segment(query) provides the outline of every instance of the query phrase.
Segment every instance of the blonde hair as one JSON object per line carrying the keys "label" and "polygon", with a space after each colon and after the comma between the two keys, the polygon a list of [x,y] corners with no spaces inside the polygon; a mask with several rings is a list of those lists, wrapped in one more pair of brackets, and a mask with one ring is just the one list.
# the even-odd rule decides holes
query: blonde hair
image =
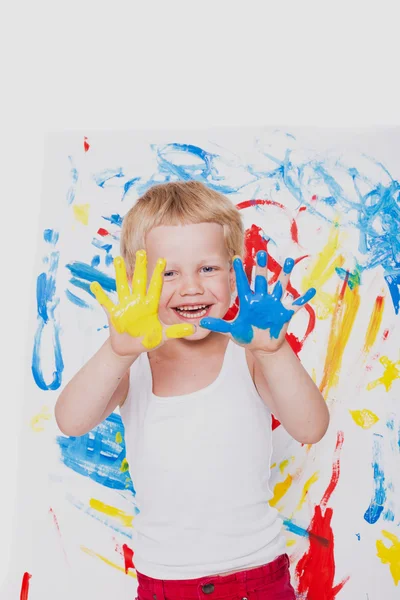
{"label": "blonde hair", "polygon": [[244,233],[242,219],[238,209],[223,195],[196,181],[178,181],[153,186],[142,196],[138,200],[125,216],[123,221],[120,244],[121,252],[129,271],[133,271],[136,251],[145,248],[145,236],[153,228],[162,225],[177,225],[207,223],[216,223],[222,225],[226,246],[231,260],[235,254],[242,257]]}

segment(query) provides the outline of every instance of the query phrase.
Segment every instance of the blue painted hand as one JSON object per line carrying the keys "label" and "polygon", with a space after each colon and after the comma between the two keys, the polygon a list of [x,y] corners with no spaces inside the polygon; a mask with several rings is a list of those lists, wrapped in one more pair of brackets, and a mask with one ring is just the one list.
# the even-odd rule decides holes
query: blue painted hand
{"label": "blue painted hand", "polygon": [[290,276],[295,263],[293,259],[287,257],[280,276],[271,293],[268,293],[267,272],[267,254],[264,250],[257,253],[257,254],[257,262],[254,291],[252,291],[241,261],[239,257],[234,257],[233,266],[235,271],[237,291],[239,299],[239,312],[235,320],[230,322],[215,318],[203,318],[200,322],[201,327],[217,332],[228,334],[240,345],[245,345],[252,349],[259,349],[267,351],[275,351],[283,342],[289,322],[295,312],[312,299],[316,292],[315,288],[310,288],[304,295],[293,301],[289,307],[285,307],[282,302]]}

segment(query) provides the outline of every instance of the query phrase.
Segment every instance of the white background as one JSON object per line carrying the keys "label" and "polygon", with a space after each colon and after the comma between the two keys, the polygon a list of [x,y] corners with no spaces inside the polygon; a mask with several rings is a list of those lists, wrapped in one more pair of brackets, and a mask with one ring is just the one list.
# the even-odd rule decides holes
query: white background
{"label": "white background", "polygon": [[54,130],[135,129],[199,128],[222,125],[284,125],[355,126],[400,124],[399,44],[395,1],[266,1],[204,0],[200,1],[98,1],[19,2],[15,0],[0,13],[1,109],[1,312],[2,316],[0,486],[0,588],[8,570],[18,455],[18,432],[23,415],[21,365],[30,359],[32,341],[25,336],[26,321],[36,318],[33,309],[35,244],[38,236],[44,132]]}

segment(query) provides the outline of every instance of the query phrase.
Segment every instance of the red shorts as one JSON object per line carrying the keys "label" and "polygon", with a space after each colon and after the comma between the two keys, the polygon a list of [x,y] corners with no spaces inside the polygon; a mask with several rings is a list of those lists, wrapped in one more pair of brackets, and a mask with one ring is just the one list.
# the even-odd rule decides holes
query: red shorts
{"label": "red shorts", "polygon": [[295,600],[295,592],[290,583],[289,562],[288,556],[285,554],[280,556],[272,562],[265,565],[236,573],[225,575],[207,576],[195,579],[185,580],[159,580],[137,573],[138,583],[137,600],[255,600]]}

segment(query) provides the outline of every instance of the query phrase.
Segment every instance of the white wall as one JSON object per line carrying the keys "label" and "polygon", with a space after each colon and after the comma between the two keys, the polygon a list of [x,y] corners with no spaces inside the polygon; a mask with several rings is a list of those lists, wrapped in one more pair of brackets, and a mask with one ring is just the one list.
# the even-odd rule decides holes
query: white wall
{"label": "white wall", "polygon": [[25,334],[25,322],[32,317],[33,269],[40,202],[43,134],[47,130],[61,129],[192,128],[216,125],[334,125],[400,124],[398,69],[398,32],[393,12],[396,2],[324,2],[316,1],[270,2],[244,2],[204,0],[200,3],[180,1],[160,2],[85,1],[49,2],[13,2],[1,17],[0,49],[2,58],[1,127],[2,284],[1,293],[3,353],[1,363],[2,436],[0,449],[0,587],[7,573],[16,480],[18,439],[23,390],[21,364],[30,358],[31,348]]}

